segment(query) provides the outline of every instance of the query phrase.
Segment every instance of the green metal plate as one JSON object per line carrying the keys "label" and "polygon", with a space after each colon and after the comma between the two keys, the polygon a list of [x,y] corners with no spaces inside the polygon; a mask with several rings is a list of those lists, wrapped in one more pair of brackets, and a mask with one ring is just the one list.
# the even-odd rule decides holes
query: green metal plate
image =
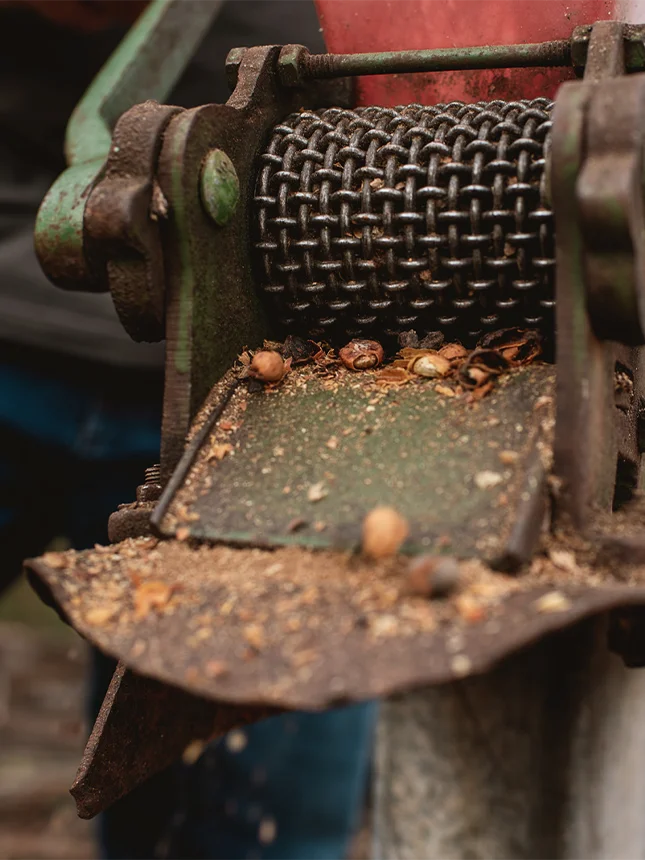
{"label": "green metal plate", "polygon": [[[360,543],[362,521],[369,510],[381,504],[394,507],[409,521],[410,533],[402,552],[441,551],[496,560],[504,555],[527,505],[546,492],[544,479],[548,468],[554,369],[547,365],[533,365],[500,378],[492,394],[473,405],[464,397],[447,397],[423,379],[389,391],[376,386],[373,372],[355,373],[340,369],[330,378],[317,375],[311,368],[295,369],[278,389],[249,393],[244,385],[238,388],[203,443],[192,467],[185,471],[179,491],[163,500],[154,520],[162,534],[260,546],[296,544],[312,548],[354,549]],[[538,440],[545,457],[536,459]]]}

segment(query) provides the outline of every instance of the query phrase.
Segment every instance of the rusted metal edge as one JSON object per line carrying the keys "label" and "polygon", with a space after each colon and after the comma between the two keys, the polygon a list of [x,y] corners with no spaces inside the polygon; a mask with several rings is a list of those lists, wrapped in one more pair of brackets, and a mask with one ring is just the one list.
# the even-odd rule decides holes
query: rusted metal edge
{"label": "rusted metal edge", "polygon": [[208,414],[202,426],[195,434],[187,445],[182,456],[165,486],[150,519],[150,525],[157,534],[161,534],[160,524],[176,493],[180,489],[189,473],[202,446],[212,431],[213,427],[224,411],[230,399],[242,380],[235,377],[226,388],[214,407]]}
{"label": "rusted metal edge", "polygon": [[144,781],[178,759],[190,743],[197,740],[208,741],[242,725],[262,719],[277,712],[271,709],[242,709],[214,703],[158,681],[135,674],[120,662],[111,682],[86,747],[75,779],[70,791],[76,802],[79,817],[87,819],[95,816]]}
{"label": "rusted metal edge", "polygon": [[[191,653],[191,674],[174,666],[176,647],[165,646],[167,653],[159,654],[169,636],[161,616],[150,617],[137,628],[137,637],[156,642],[152,657],[149,651],[133,657],[130,643],[102,626],[89,624],[64,594],[59,581],[61,574],[39,560],[28,560],[26,567],[49,584],[53,599],[68,615],[76,631],[107,653],[126,661],[132,669],[197,696],[231,704],[314,710],[375,697],[387,696],[419,686],[443,684],[469,675],[482,674],[508,655],[553,632],[571,626],[585,617],[619,608],[645,605],[645,585],[580,586],[546,583],[514,591],[504,597],[477,623],[445,622],[429,632],[402,633],[382,638],[371,637],[360,624],[343,638],[325,637],[320,645],[324,658],[306,680],[294,679],[277,694],[266,681],[268,673],[275,672],[276,655],[268,649],[255,655],[251,662],[242,655],[233,666],[234,654],[222,654],[222,639],[208,642],[200,651]],[[211,677],[201,667],[220,658],[229,661],[230,684]],[[541,598],[552,591],[557,593],[556,605],[542,608]],[[203,606],[195,606],[190,612],[204,612],[204,605],[212,605],[212,596],[205,592]],[[186,620],[174,613],[169,625],[186,624]],[[286,675],[289,667],[280,667],[277,673]]]}

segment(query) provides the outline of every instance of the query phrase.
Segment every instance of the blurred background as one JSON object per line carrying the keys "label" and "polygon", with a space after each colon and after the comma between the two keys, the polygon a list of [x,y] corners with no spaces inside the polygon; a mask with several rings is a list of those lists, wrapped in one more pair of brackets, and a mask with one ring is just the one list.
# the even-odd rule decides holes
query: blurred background
{"label": "blurred background", "polygon": [[24,581],[20,580],[0,598],[0,856],[6,860],[95,858],[94,824],[77,818],[74,804],[68,790],[76,772],[87,734],[84,703],[88,656],[83,642],[36,598]]}
{"label": "blurred background", "polygon": [[[107,519],[120,503],[131,501],[147,467],[158,462],[163,374],[163,344],[136,345],[123,330],[108,295],[63,292],[51,286],[40,270],[33,248],[34,220],[43,195],[64,168],[65,127],[75,105],[146,3],[139,0],[0,0],[0,548],[0,857],[9,860],[110,857],[194,856],[257,856],[257,826],[244,811],[249,769],[285,733],[278,720],[254,744],[249,731],[250,762],[234,759],[223,743],[213,750],[220,772],[237,775],[241,801],[239,822],[228,822],[222,810],[230,782],[204,777],[209,797],[203,801],[205,826],[194,824],[175,836],[201,847],[156,850],[173,814],[159,812],[158,797],[173,798],[179,780],[190,780],[180,763],[147,783],[138,794],[116,804],[100,824],[79,820],[69,790],[114,663],[91,649],[37,599],[21,576],[21,560],[47,551],[107,544]],[[188,107],[228,99],[223,65],[230,47],[301,42],[316,52],[325,49],[312,0],[227,0],[168,102]],[[306,755],[321,749],[321,738],[331,739],[347,770],[331,776],[333,784],[318,782],[310,801],[326,827],[315,844],[322,856],[342,856],[356,821],[343,790],[361,794],[373,721],[370,711],[357,709],[347,722],[305,717],[292,753],[298,767],[277,761],[267,788],[285,778],[289,797],[303,797],[315,780]],[[283,798],[288,812],[272,850],[280,856],[303,856],[299,846],[309,834],[299,831],[288,798]],[[365,837],[349,849],[353,857],[367,856]],[[358,758],[356,735],[346,731],[351,722],[363,741]]]}

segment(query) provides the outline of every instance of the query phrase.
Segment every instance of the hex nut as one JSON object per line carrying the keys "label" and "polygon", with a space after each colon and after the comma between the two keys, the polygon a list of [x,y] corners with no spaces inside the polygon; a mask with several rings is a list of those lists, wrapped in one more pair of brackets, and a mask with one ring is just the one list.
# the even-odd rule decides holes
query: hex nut
{"label": "hex nut", "polygon": [[298,87],[302,86],[304,82],[302,72],[302,67],[306,57],[310,55],[309,49],[301,45],[289,45],[282,48],[280,53],[277,66],[279,78],[282,85],[286,87]]}

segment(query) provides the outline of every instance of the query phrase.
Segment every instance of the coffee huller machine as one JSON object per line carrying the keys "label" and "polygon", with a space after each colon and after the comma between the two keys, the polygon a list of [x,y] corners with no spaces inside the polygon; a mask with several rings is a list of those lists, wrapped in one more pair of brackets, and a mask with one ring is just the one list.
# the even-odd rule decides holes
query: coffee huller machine
{"label": "coffee huller machine", "polygon": [[[89,818],[181,754],[187,745],[284,710],[325,708],[375,697],[384,699],[376,749],[374,823],[379,854],[386,857],[641,856],[645,737],[643,715],[645,552],[639,494],[644,433],[643,345],[645,341],[645,27],[612,21],[569,23],[566,39],[479,47],[313,55],[297,44],[231,50],[225,69],[232,93],[227,103],[187,109],[162,103],[216,14],[219,3],[154,0],[83,98],[68,124],[68,166],[42,203],[36,230],[37,253],[49,278],[61,288],[110,292],[123,325],[136,341],[167,341],[161,459],[110,522],[111,545],[84,552],[52,553],[26,563],[33,586],[86,638],[120,660],[72,790],[81,815]],[[359,104],[366,80],[427,80],[449,93],[462,69],[505,83],[505,97],[376,107]],[[400,549],[381,558],[364,552],[368,514],[386,505],[399,519],[378,527],[377,539],[401,526]],[[556,92],[514,91],[509,69],[560,70]],[[270,380],[248,370],[262,346],[282,359],[282,372]],[[370,341],[365,362],[339,361],[343,347]],[[353,5],[319,2],[326,28]],[[421,357],[438,372],[414,373]],[[376,18],[393,4],[370,4]]]}

